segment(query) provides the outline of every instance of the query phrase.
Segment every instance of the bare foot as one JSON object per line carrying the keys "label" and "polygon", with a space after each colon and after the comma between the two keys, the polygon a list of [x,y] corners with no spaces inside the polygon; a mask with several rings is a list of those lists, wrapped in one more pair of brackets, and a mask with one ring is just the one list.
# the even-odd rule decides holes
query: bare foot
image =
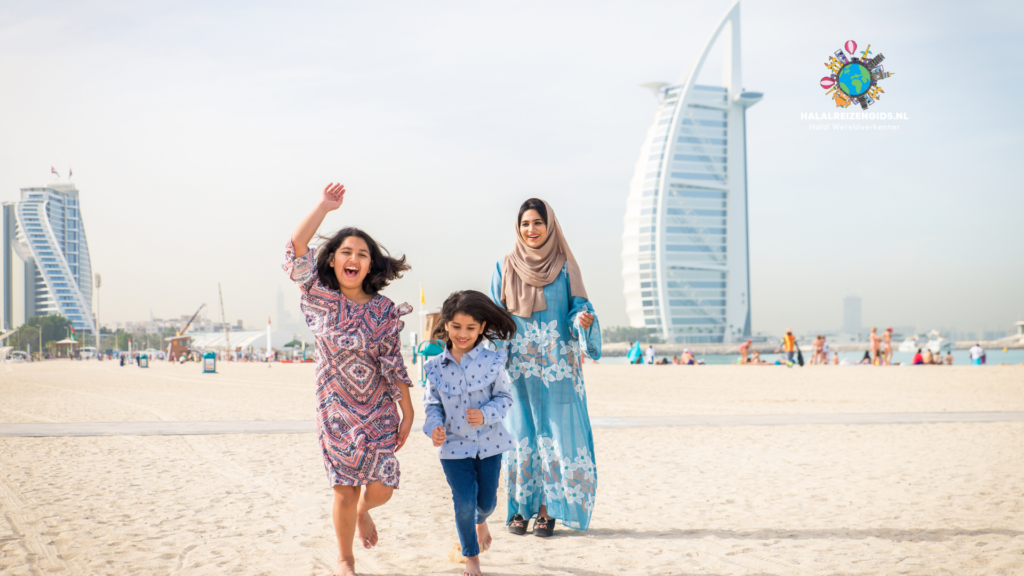
{"label": "bare foot", "polygon": [[460,576],[482,576],[479,559],[478,555],[473,557],[466,557],[466,567]]}
{"label": "bare foot", "polygon": [[333,576],[357,576],[354,567],[354,559],[350,559],[346,560],[339,557],[336,569]]}
{"label": "bare foot", "polygon": [[368,512],[357,517],[357,522],[356,537],[366,549],[370,549],[376,546],[378,539],[378,534],[374,523]]}
{"label": "bare foot", "polygon": [[485,552],[491,547],[492,541],[492,537],[486,522],[475,525],[478,537],[478,541],[481,552]]}

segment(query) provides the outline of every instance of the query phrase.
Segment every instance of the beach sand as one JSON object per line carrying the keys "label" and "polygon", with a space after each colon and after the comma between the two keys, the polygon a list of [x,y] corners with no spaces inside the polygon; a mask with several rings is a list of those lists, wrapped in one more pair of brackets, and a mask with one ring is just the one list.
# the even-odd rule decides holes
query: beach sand
{"label": "beach sand", "polygon": [[[491,524],[495,545],[482,558],[486,574],[616,575],[759,574],[1024,574],[1024,422],[989,423],[600,428],[594,431],[599,478],[598,499],[590,532],[576,533],[557,526],[556,538],[516,537],[504,531],[504,488]],[[314,433],[261,435],[0,438],[0,574],[330,574],[337,554],[329,512],[331,495]],[[1024,367],[680,367],[587,366],[585,371],[592,417],[989,411],[1024,412]],[[314,399],[312,365],[221,364],[217,375],[203,375],[198,364],[182,366],[156,362],[150,368],[120,367],[115,363],[54,361],[0,366],[0,422],[129,422],[195,420],[312,420]],[[456,538],[448,488],[433,448],[417,426],[400,456],[403,482],[392,501],[374,513],[382,541],[375,550],[356,550],[359,574],[391,575],[458,574],[463,567],[446,559]],[[418,406],[423,389],[412,390]]]}

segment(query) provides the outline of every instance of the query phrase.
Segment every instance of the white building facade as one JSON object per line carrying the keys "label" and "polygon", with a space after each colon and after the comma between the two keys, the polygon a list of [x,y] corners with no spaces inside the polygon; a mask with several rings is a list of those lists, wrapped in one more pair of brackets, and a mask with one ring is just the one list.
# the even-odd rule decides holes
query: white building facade
{"label": "white building facade", "polygon": [[2,326],[15,329],[33,316],[59,314],[69,319],[78,333],[88,332],[94,334],[96,329],[92,306],[92,276],[91,261],[81,211],[79,192],[72,184],[54,184],[43,187],[21,189],[21,200],[3,204],[2,232],[3,300],[0,310]]}
{"label": "white building facade", "polygon": [[[735,3],[717,26],[686,75],[678,84],[648,83],[660,103],[643,145],[627,197],[623,241],[623,277],[630,325],[647,328],[667,342],[735,342],[751,334],[749,273],[745,117],[746,108],[761,100],[762,94],[741,89],[739,1]],[[724,44],[723,86],[702,86],[695,83],[709,51],[718,39]]]}

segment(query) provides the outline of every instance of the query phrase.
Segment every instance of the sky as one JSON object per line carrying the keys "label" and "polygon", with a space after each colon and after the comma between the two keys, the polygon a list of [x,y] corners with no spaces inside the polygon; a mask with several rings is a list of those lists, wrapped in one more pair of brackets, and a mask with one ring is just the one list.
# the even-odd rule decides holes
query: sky
{"label": "sky", "polygon": [[[496,262],[512,247],[516,209],[526,197],[543,197],[553,206],[582,269],[588,292],[604,327],[627,324],[621,275],[622,221],[628,185],[658,102],[640,83],[682,79],[730,2],[603,2],[89,2],[7,1],[0,12],[0,201],[17,200],[20,188],[51,183],[50,167],[75,172],[94,270],[103,275],[100,322],[179,317],[206,303],[209,316],[219,321],[218,282],[223,286],[226,317],[260,330],[282,291],[292,316],[298,317],[298,292],[281,270],[285,242],[327,183],[342,181],[349,189],[343,207],[326,218],[322,232],[359,225],[395,254],[405,254],[414,268],[384,291],[394,301],[417,303],[422,280],[430,308],[455,289],[487,290]],[[1024,124],[1013,103],[1022,86],[1022,65],[1015,57],[1024,11],[1020,2],[863,2],[849,8],[815,2],[746,0],[741,4],[743,84],[765,98],[747,111],[747,138],[752,322],[755,333],[836,329],[842,324],[842,298],[863,298],[863,324],[1003,330],[1024,317],[1020,163],[1024,146]],[[885,94],[871,111],[906,114],[890,131],[813,130],[801,114],[837,111],[818,83],[829,55],[851,39],[886,56]],[[701,73],[701,83],[719,83],[721,65],[715,51]]]}

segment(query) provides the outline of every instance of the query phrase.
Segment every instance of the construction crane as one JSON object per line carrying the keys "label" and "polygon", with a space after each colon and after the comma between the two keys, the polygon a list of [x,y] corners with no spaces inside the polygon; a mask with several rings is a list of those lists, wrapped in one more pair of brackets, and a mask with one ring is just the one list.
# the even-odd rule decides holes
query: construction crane
{"label": "construction crane", "polygon": [[178,330],[177,336],[181,336],[186,332],[200,312],[206,305],[204,302],[190,319],[186,325],[179,331]]}
{"label": "construction crane", "polygon": [[218,284],[218,288],[220,299],[220,305],[222,316],[222,323],[224,326],[226,345],[229,357],[230,357],[231,353],[230,338],[230,330],[228,325],[226,321],[226,317],[224,307],[222,290],[220,282]]}

